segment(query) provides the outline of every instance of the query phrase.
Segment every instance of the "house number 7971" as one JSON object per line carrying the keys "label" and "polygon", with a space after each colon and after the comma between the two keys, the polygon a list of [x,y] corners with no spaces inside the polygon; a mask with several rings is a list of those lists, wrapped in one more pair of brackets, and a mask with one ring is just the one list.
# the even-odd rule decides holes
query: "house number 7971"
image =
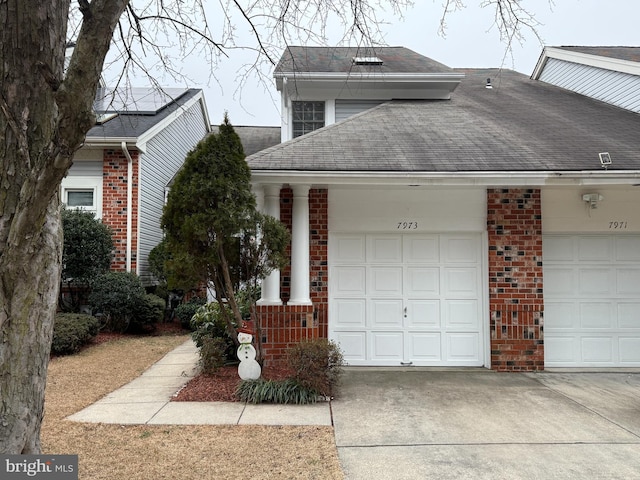
{"label": "house number 7971", "polygon": [[609,229],[626,229],[627,227],[627,221],[610,221],[609,224]]}
{"label": "house number 7971", "polygon": [[416,229],[418,228],[418,222],[410,221],[412,222],[400,221],[402,222],[398,222],[397,229],[407,230]]}

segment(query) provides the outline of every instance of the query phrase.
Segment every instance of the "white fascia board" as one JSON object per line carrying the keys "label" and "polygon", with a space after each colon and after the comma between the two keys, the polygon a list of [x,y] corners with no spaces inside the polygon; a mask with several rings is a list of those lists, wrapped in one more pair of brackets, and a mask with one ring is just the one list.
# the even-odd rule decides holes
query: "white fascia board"
{"label": "white fascia board", "polygon": [[94,137],[88,137],[83,144],[81,148],[102,148],[100,149],[112,148],[120,150],[123,142],[138,149],[143,153],[145,152],[145,145],[138,145],[138,137],[106,137],[102,138]]}
{"label": "white fascia board", "polygon": [[548,58],[552,58],[569,62],[581,64],[603,69],[640,76],[640,63],[614,58],[582,53],[582,52],[571,51],[560,48],[552,47],[545,47],[532,74],[531,78],[535,80],[539,79]]}
{"label": "white fascia board", "polygon": [[361,186],[384,185],[423,186],[534,186],[557,185],[632,185],[640,183],[640,171],[603,171],[565,172],[404,172],[364,172],[360,171],[346,172],[316,172],[261,170],[252,170],[252,179],[257,183],[263,184],[272,183],[276,184],[299,183],[318,185],[344,185]]}
{"label": "white fascia board", "polygon": [[293,82],[352,82],[373,83],[386,82],[391,83],[395,82],[400,83],[433,83],[452,82],[459,83],[466,75],[462,73],[365,73],[343,72],[304,72],[300,73],[292,72],[283,72],[274,74],[278,91],[282,90],[283,83],[290,79]]}

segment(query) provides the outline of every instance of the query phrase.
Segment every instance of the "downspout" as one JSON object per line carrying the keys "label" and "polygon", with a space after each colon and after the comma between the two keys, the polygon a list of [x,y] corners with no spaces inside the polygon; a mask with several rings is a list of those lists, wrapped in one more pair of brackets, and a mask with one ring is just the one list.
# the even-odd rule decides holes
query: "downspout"
{"label": "downspout", "polygon": [[122,141],[121,146],[122,150],[126,157],[128,162],[127,173],[127,213],[126,236],[126,271],[131,273],[132,238],[132,207],[133,185],[132,187],[133,179],[133,160],[127,148],[126,142]]}

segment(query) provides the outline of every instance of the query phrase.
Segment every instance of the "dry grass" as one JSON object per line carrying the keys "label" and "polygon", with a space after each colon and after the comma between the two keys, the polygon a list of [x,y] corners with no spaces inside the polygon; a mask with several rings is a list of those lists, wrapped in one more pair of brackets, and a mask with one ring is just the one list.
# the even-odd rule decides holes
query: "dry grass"
{"label": "dry grass", "polygon": [[65,417],[76,412],[136,377],[166,353],[185,341],[186,337],[156,337],[128,338],[95,346],[75,356],[56,358],[50,363],[45,418],[42,429],[43,450],[47,454],[79,454],[80,480],[226,479],[230,478],[273,479],[343,479],[334,442],[333,429],[329,427],[206,426],[173,426],[86,424],[67,421]]}

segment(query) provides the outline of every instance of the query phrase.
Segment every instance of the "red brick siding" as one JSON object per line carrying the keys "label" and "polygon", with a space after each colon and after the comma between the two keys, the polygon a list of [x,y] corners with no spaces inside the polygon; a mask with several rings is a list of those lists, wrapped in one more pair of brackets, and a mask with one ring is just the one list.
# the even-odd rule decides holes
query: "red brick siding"
{"label": "red brick siding", "polygon": [[[124,153],[120,150],[104,150],[103,163],[103,196],[102,219],[105,224],[111,226],[115,250],[114,258],[110,269],[117,271],[126,271],[127,211],[127,181],[128,161]],[[139,152],[131,149],[130,154],[133,160],[132,217],[132,251],[131,268],[134,273],[137,269],[137,260],[136,255],[138,234],[137,230],[138,204],[138,164]]]}
{"label": "red brick siding", "polygon": [[[257,306],[255,318],[259,321],[264,355],[266,365],[284,362],[286,349],[304,339],[327,338],[328,334],[328,212],[328,195],[326,189],[311,189],[309,193],[310,251],[310,297],[313,305],[297,306]],[[293,194],[291,188],[286,187],[281,190],[280,217],[283,222],[291,232],[292,218]],[[285,304],[290,299],[290,289],[291,269],[288,265],[281,273],[281,298]],[[288,252],[290,257],[290,246]]]}
{"label": "red brick siding", "polygon": [[544,370],[543,315],[543,300],[541,200],[539,189],[488,189],[487,219],[489,252],[489,284],[491,347],[491,368],[500,371],[527,371]]}

